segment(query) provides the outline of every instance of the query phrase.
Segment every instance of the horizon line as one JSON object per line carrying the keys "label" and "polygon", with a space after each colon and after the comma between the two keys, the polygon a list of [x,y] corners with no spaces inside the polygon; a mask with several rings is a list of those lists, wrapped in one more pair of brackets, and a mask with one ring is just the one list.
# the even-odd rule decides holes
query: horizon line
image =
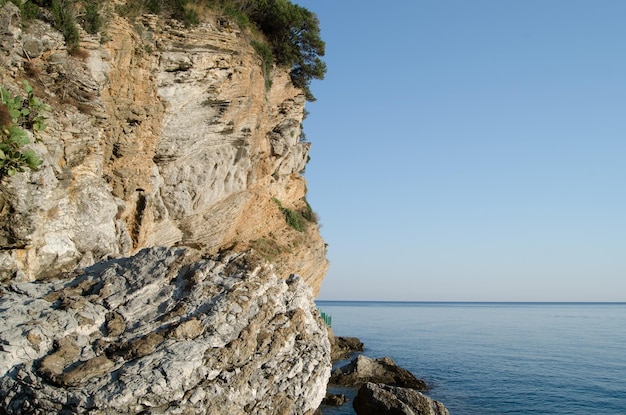
{"label": "horizon line", "polygon": [[434,304],[439,303],[458,303],[473,304],[471,303],[480,304],[622,304],[626,305],[626,301],[545,301],[547,300],[539,301],[527,301],[523,300],[507,301],[479,300],[342,300],[320,299],[315,299],[315,301],[326,302],[342,302],[346,303],[349,302],[356,303],[360,302],[383,303],[430,303]]}

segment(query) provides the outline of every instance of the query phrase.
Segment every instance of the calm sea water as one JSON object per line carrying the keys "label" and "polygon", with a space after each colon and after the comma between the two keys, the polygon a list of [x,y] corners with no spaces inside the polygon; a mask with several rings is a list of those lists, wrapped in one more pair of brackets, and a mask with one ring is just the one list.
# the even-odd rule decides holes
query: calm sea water
{"label": "calm sea water", "polygon": [[[332,325],[336,335],[358,337],[365,343],[367,356],[374,357],[390,356],[400,365],[426,381],[432,388],[426,394],[446,405],[452,415],[528,414],[555,415],[626,414],[626,303],[400,303],[378,302],[338,302],[318,301],[318,308],[332,316]],[[339,409],[323,408],[323,415],[354,414],[350,402]],[[355,391],[346,391],[353,396]]]}

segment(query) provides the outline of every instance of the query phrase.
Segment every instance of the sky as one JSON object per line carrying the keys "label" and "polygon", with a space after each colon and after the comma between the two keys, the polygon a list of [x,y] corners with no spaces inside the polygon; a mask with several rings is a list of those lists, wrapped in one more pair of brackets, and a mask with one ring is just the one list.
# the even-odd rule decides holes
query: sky
{"label": "sky", "polygon": [[441,301],[626,301],[626,0],[397,0],[390,2],[363,0],[296,0],[319,17],[328,71],[324,80],[312,82],[311,89],[318,101],[308,103],[304,131],[312,146],[305,174],[308,184],[308,200],[319,217],[322,235],[327,243],[330,267],[318,298],[322,300]]}

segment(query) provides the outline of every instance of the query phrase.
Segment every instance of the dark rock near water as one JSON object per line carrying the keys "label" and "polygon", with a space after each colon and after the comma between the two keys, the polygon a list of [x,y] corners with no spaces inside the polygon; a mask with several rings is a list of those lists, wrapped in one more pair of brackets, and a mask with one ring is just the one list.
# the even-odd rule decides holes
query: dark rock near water
{"label": "dark rock near water", "polygon": [[[422,380],[417,378],[409,371],[396,365],[390,357],[375,359],[363,355],[359,355],[348,364],[337,369],[333,372],[329,381],[329,385],[348,387],[359,387],[359,391],[353,402],[353,407],[357,415],[449,415],[448,411],[443,404],[424,395],[417,390],[428,390],[426,383]],[[333,360],[338,360],[337,355],[344,357],[355,351],[363,351],[363,344],[359,339],[352,337],[335,337],[329,328]],[[321,404],[329,406],[341,406],[348,400],[343,394],[332,394],[328,393]],[[323,411],[319,408],[315,415],[321,415]]]}
{"label": "dark rock near water", "polygon": [[343,394],[333,394],[327,393],[325,397],[322,402],[323,405],[334,406],[340,406],[347,402],[348,398]]}
{"label": "dark rock near water", "polygon": [[348,358],[352,353],[364,350],[364,346],[362,342],[358,338],[354,337],[350,337],[334,336],[332,329],[329,329],[329,337],[331,344],[331,357],[332,361],[335,361]]}
{"label": "dark rock near water", "polygon": [[388,357],[374,359],[361,355],[359,355],[348,364],[333,371],[329,383],[346,386],[353,386],[357,387],[368,382],[377,383],[420,390],[427,390],[428,388],[424,381],[415,377],[412,373],[407,370],[396,365],[394,361]]}
{"label": "dark rock near water", "polygon": [[369,382],[362,385],[357,395],[354,400],[353,405],[357,415],[449,415],[448,411],[443,404],[428,397],[413,389],[370,383]]}

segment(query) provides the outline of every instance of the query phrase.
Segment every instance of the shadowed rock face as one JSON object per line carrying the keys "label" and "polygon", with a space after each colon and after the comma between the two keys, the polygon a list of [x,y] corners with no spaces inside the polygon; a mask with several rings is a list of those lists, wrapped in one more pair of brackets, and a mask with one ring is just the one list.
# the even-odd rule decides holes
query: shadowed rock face
{"label": "shadowed rock face", "polygon": [[353,407],[358,415],[449,415],[448,410],[439,402],[427,397],[414,389],[404,388],[380,384],[366,383],[360,388],[358,393],[353,402]]}
{"label": "shadowed rock face", "polygon": [[318,314],[309,287],[297,275],[285,280],[277,278],[269,267],[252,268],[245,255],[203,258],[196,251],[180,248],[150,248],[131,257],[99,263],[64,281],[23,283],[11,282],[1,289],[0,302],[3,317],[0,332],[0,406],[10,414],[88,413],[92,414],[171,413],[200,414],[217,413],[240,414],[304,414],[312,412],[323,399],[330,370],[330,348],[325,325]]}

